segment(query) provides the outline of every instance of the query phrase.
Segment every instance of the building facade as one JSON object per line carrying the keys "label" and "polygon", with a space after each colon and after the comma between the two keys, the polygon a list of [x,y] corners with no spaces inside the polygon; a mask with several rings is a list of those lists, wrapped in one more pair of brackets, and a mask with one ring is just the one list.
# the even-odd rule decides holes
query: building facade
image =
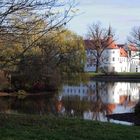
{"label": "building facade", "polygon": [[[132,45],[122,44],[116,44],[114,41],[103,51],[101,59],[102,59],[100,65],[100,69],[101,71],[112,72],[140,72],[140,59],[139,50],[136,46]],[[95,55],[95,50],[91,49],[87,43],[90,40],[85,40],[85,45],[86,61],[85,68],[84,68],[86,72],[95,72],[96,70],[96,59],[94,53]]]}

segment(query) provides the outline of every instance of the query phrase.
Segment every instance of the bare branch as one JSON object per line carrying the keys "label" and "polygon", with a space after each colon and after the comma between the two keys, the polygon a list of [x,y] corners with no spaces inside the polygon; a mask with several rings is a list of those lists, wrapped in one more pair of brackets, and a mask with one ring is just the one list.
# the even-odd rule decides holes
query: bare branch
{"label": "bare branch", "polygon": [[114,42],[113,38],[114,34],[112,29],[110,26],[108,29],[101,27],[101,24],[100,23],[96,23],[94,24],[90,26],[89,25],[88,36],[89,44],[90,48],[89,48],[92,52],[92,53],[95,58],[96,72],[98,72],[99,67],[102,62],[103,64],[104,59],[105,60],[107,59],[102,57],[104,56],[102,55],[105,49],[109,48],[112,44]]}
{"label": "bare branch", "polygon": [[[73,17],[76,14],[70,11],[75,7],[75,4],[74,0],[67,0],[63,1],[55,0],[24,0],[6,0],[0,2],[0,44],[1,46],[5,46],[5,52],[7,51],[7,47],[6,46],[7,42],[12,43],[11,48],[16,44],[20,45],[21,49],[20,53],[16,53],[15,55],[7,56],[7,57],[0,53],[0,57],[1,59],[0,61],[4,61],[5,58],[5,63],[0,64],[1,68],[5,67],[8,63],[13,62],[19,60],[21,56],[23,56],[26,52],[31,50],[34,47],[36,47],[41,38],[46,35],[66,25],[66,23],[70,21]],[[3,47],[2,50],[4,49]]]}
{"label": "bare branch", "polygon": [[133,27],[130,33],[130,34],[127,38],[128,42],[137,46],[140,47],[140,26],[136,26],[134,27]]}

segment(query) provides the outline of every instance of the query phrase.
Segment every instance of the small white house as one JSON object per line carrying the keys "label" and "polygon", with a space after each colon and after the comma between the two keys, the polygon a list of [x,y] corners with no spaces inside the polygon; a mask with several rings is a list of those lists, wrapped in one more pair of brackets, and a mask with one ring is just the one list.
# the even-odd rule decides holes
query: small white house
{"label": "small white house", "polygon": [[129,56],[130,68],[130,72],[140,72],[140,56],[139,49],[133,45],[128,45],[128,52]]}

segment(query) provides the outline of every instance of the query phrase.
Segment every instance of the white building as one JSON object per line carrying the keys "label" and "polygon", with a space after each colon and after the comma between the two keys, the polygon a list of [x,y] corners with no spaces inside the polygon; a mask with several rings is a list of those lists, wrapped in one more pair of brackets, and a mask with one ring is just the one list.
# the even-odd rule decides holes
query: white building
{"label": "white building", "polygon": [[128,45],[128,51],[127,51],[129,56],[130,70],[130,72],[140,72],[140,58],[139,49],[132,45]]}
{"label": "white building", "polygon": [[[103,51],[101,59],[100,69],[101,69],[107,72],[140,72],[140,65],[139,67],[140,61],[139,50],[133,45],[120,45],[114,44],[116,43],[112,41],[112,43]],[[94,55],[96,51],[91,49],[91,47],[89,45],[90,40],[85,40],[85,46],[86,58],[85,71],[89,72],[96,71],[96,60],[95,55]]]}

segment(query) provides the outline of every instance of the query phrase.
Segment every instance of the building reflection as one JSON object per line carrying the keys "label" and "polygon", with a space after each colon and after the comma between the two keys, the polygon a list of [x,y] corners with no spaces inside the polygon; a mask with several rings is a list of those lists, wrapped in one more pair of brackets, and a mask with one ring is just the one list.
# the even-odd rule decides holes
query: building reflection
{"label": "building reflection", "polygon": [[133,83],[117,82],[113,83],[109,82],[108,83],[102,82],[98,82],[90,81],[90,82],[86,84],[82,84],[75,86],[71,86],[65,85],[61,94],[60,97],[63,104],[63,112],[65,107],[65,114],[73,112],[74,116],[81,116],[85,119],[99,120],[103,121],[107,121],[106,115],[112,114],[119,113],[133,112],[133,109],[139,99],[139,95],[140,85],[139,83]]}

